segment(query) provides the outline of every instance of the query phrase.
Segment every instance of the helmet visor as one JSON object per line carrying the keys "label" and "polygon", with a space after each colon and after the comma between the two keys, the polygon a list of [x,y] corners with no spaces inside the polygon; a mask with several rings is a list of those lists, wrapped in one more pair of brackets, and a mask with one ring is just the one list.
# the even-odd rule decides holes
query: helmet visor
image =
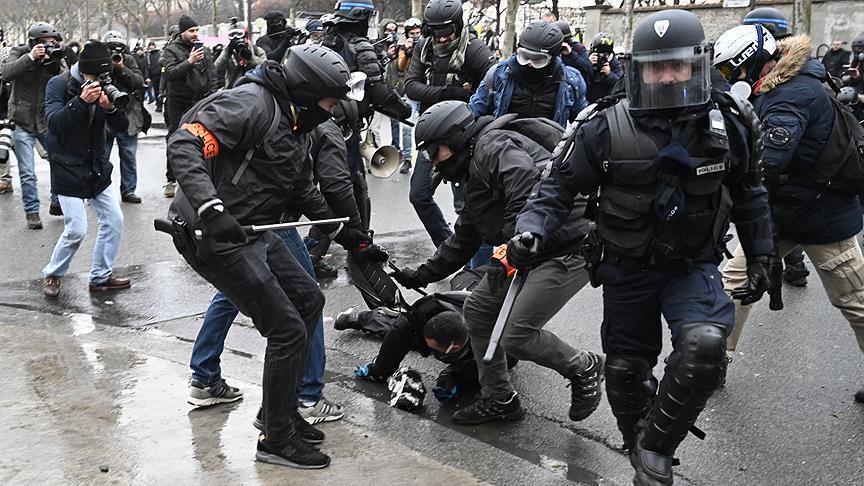
{"label": "helmet visor", "polygon": [[520,65],[525,66],[530,64],[534,69],[541,69],[547,66],[551,61],[551,55],[549,54],[530,50],[526,48],[520,47],[517,50],[517,61]]}
{"label": "helmet visor", "polygon": [[363,100],[365,96],[365,82],[367,78],[366,74],[360,71],[351,73],[351,74],[346,84],[348,88],[347,98],[358,102]]}
{"label": "helmet visor", "polygon": [[711,67],[710,50],[707,45],[698,45],[671,49],[637,52],[632,53],[630,68],[627,72],[627,96],[631,110],[646,110],[680,108],[703,105],[709,100],[711,87],[710,80]]}

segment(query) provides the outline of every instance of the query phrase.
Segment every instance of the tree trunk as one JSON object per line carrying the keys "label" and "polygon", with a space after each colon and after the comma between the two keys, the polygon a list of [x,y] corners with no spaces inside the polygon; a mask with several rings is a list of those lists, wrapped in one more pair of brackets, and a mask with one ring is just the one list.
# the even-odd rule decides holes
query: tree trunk
{"label": "tree trunk", "polygon": [[633,17],[633,8],[636,0],[624,0],[624,16],[625,26],[623,39],[621,44],[628,53],[632,48],[631,41],[632,43]]}
{"label": "tree trunk", "polygon": [[505,19],[505,25],[500,44],[500,48],[503,58],[509,57],[513,52],[513,47],[516,31],[516,20],[517,12],[520,2],[519,0],[507,0],[507,3]]}
{"label": "tree trunk", "polygon": [[[169,32],[171,25],[171,0],[165,0],[165,17],[164,34],[166,38],[166,42],[168,39]],[[89,39],[89,33],[88,36]]]}
{"label": "tree trunk", "polygon": [[218,36],[217,15],[218,9],[217,4],[217,0],[212,0],[212,20],[213,36]]}
{"label": "tree trunk", "polygon": [[797,34],[810,34],[810,26],[812,7],[812,0],[795,0],[793,6],[793,20],[794,32]]}
{"label": "tree trunk", "polygon": [[560,20],[560,17],[558,5],[558,0],[552,0],[552,3],[551,12],[555,17],[556,19]]}
{"label": "tree trunk", "polygon": [[422,0],[412,0],[411,4],[412,6],[412,16],[425,21],[423,14],[426,2]]}

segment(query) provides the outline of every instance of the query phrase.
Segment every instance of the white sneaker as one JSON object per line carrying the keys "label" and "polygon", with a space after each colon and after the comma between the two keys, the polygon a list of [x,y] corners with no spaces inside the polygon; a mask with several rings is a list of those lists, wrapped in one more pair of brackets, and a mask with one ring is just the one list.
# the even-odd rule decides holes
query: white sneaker
{"label": "white sneaker", "polygon": [[309,425],[314,425],[319,423],[338,420],[342,418],[344,414],[342,407],[336,404],[331,402],[324,397],[311,407],[298,407],[299,412]]}

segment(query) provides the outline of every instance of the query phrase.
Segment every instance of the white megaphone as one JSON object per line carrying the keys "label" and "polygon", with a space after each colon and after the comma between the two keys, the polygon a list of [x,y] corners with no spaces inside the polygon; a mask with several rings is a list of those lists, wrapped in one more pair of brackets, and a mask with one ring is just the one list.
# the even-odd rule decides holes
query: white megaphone
{"label": "white megaphone", "polygon": [[360,154],[369,164],[370,173],[375,177],[382,178],[389,178],[398,169],[399,163],[399,151],[391,145],[384,146],[379,148],[375,141],[375,137],[371,129],[367,131],[365,140],[361,147]]}

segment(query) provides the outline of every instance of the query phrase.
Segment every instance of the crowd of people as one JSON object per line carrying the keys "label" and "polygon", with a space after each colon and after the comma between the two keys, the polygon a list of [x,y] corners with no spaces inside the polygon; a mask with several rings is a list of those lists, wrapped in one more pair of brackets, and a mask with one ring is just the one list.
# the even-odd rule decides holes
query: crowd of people
{"label": "crowd of people", "polygon": [[[803,254],[809,257],[833,306],[848,320],[864,352],[864,259],[856,236],[862,231],[861,193],[864,169],[860,63],[864,61],[864,36],[853,41],[851,54],[836,40],[821,61],[812,57],[811,38],[791,32],[777,9],[757,8],[711,44],[698,17],[687,11],[666,8],[644,17],[634,29],[632,52],[620,57],[610,34],[598,32],[587,46],[575,38],[568,23],[547,17],[530,23],[520,32],[512,56],[497,61],[490,48],[464,20],[460,2],[428,0],[421,19],[381,20],[378,40],[367,38],[376,9],[368,0],[351,0],[298,31],[279,10],[265,15],[266,31],[254,42],[247,28],[232,18],[227,44],[215,52],[198,40],[198,23],[184,14],[166,45],[129,48],[122,34],[110,30],[70,55],[54,26],[40,21],[29,28],[29,44],[4,50],[2,119],[10,119],[28,228],[41,228],[33,151],[44,150],[51,165],[51,214],[63,215],[65,228],[44,271],[43,294],[53,299],[87,230],[86,201],[96,212],[99,227],[90,276],[90,292],[130,288],[132,282],[112,272],[123,229],[121,202],[136,204],[136,137],[150,127],[149,103],[163,111],[168,129],[165,196],[172,199],[167,219],[156,221],[189,265],[216,288],[192,351],[188,402],[200,408],[241,399],[243,392],[225,381],[219,364],[226,336],[238,312],[246,314],[267,341],[255,456],[259,461],[298,468],[324,468],[331,458],[317,447],[326,437],[314,424],[341,419],[344,407],[325,398],[324,295],[315,280],[336,272],[323,261],[332,240],[347,251],[346,264],[371,310],[350,309],[336,317],[336,330],[357,329],[384,338],[378,356],[355,369],[356,378],[388,384],[393,405],[413,411],[426,398],[421,374],[400,365],[411,349],[446,363],[432,392],[442,402],[478,389],[479,399],[452,414],[460,426],[520,419],[526,414],[509,371],[520,360],[555,370],[570,388],[569,418],[585,421],[600,405],[603,383],[638,485],[672,484],[675,452],[688,433],[702,434],[694,425],[710,397],[722,384],[752,306],[768,291],[773,309],[780,280],[804,286],[808,275]],[[375,243],[361,134],[377,112],[387,117],[401,172],[411,174],[409,200],[436,250],[421,266],[385,272],[389,254]],[[602,350],[579,349],[543,327],[588,283],[603,290]],[[451,229],[433,197],[442,179],[450,184],[458,217]],[[408,305],[395,286],[418,289],[454,276],[449,292],[432,293]],[[661,381],[652,374],[663,348],[661,314],[671,330],[672,348]],[[304,216],[312,227],[304,237],[291,223],[273,231],[253,232],[252,225],[298,222]],[[121,182],[113,186],[110,152],[117,141]],[[12,191],[7,162],[0,173],[0,192]],[[729,225],[734,224],[739,245],[729,252]]]}

